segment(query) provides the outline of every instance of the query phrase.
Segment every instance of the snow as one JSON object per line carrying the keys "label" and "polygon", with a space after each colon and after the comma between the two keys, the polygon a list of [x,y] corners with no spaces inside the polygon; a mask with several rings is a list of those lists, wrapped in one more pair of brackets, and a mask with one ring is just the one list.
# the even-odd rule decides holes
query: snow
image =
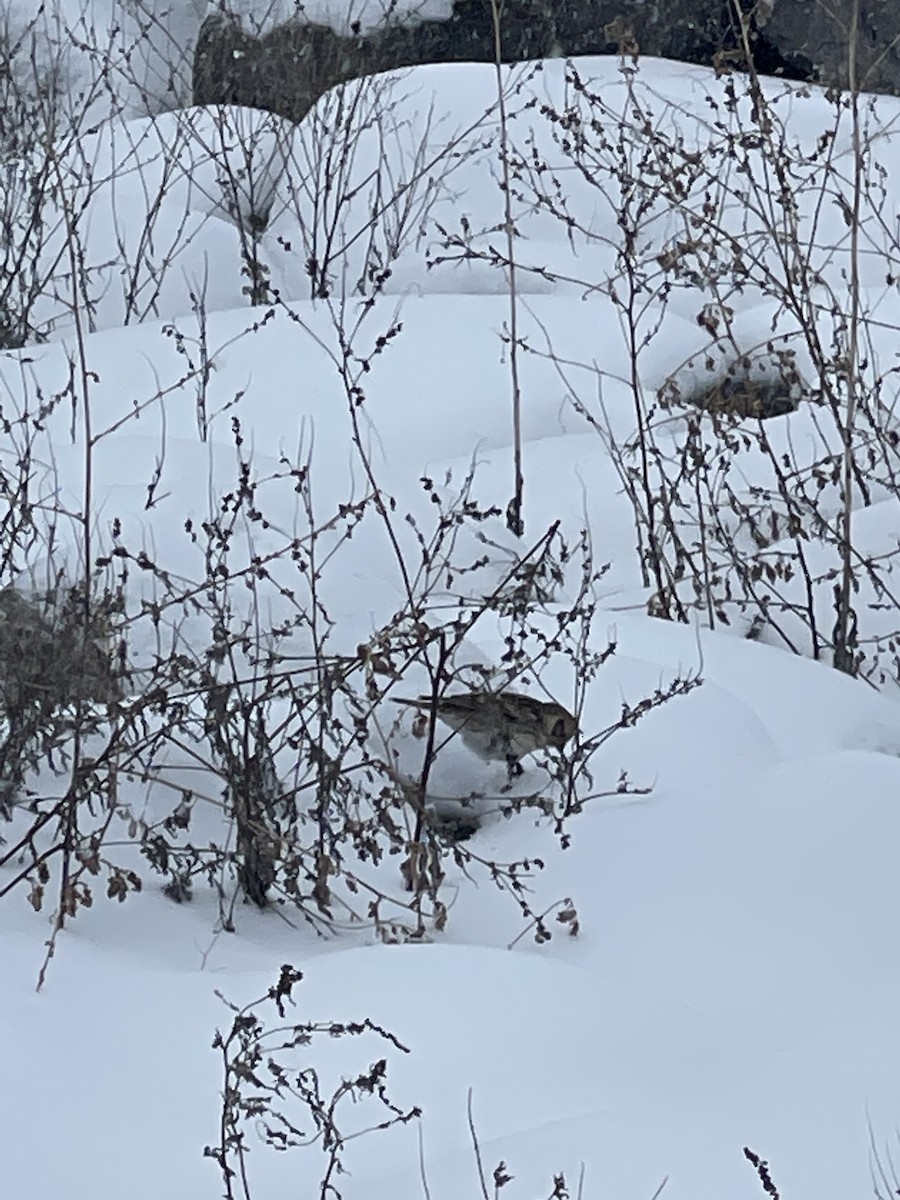
{"label": "snow", "polygon": [[[586,929],[577,943],[506,951],[510,920],[484,889],[460,896],[449,945],[317,949],[273,918],[214,944],[197,914],[165,911],[157,898],[129,902],[145,912],[103,910],[81,917],[61,948],[44,995],[29,994],[40,946],[34,930],[4,930],[4,1044],[7,1048],[6,1178],[31,1180],[37,1194],[52,1194],[76,1165],[81,1180],[109,1180],[136,1197],[218,1195],[211,1165],[197,1151],[215,1137],[217,1062],[208,1045],[211,1029],[228,1019],[212,992],[247,1000],[264,991],[287,952],[306,973],[297,995],[303,1019],[352,1020],[365,1015],[398,1033],[411,1055],[391,1054],[392,1093],[399,1103],[421,1105],[430,1190],[446,1197],[476,1188],[465,1114],[470,1088],[485,1162],[505,1159],[518,1179],[512,1194],[531,1194],[559,1169],[575,1180],[583,1163],[587,1189],[652,1192],[666,1176],[675,1195],[756,1192],[739,1150],[747,1143],[770,1158],[786,1193],[835,1197],[867,1188],[867,1122],[887,1140],[898,1104],[896,1040],[891,1037],[900,981],[890,947],[894,928],[897,758],[854,750],[813,751],[801,744],[797,758],[772,765],[770,753],[704,784],[662,774],[654,796],[644,803],[585,814],[570,852],[558,855],[541,878],[542,890],[574,890]],[[353,1142],[347,1194],[419,1196],[417,1136],[408,1129]],[[749,645],[747,662],[799,703],[823,680],[824,668],[783,658],[785,678],[779,678],[776,652]],[[259,1194],[313,1186],[320,1159],[311,1151],[257,1164]],[[357,1070],[380,1050],[339,1044],[316,1053],[321,1070]],[[547,839],[525,825],[484,833],[524,852]],[[48,1078],[78,1083],[77,1109],[67,1085],[46,1089]],[[732,730],[706,726],[709,742]],[[51,1129],[55,1153],[39,1154]],[[847,703],[847,724],[864,716]]]}
{"label": "snow", "polygon": [[[766,1158],[784,1200],[840,1200],[870,1192],[881,1161],[880,1194],[897,1189],[890,1168],[900,1110],[900,960],[895,952],[900,826],[900,700],[890,679],[882,691],[778,645],[744,639],[747,622],[715,629],[648,618],[631,511],[607,445],[631,437],[635,422],[619,308],[602,284],[615,270],[617,243],[569,237],[543,210],[518,212],[522,259],[559,276],[520,275],[526,537],[537,540],[554,521],[570,546],[586,524],[600,576],[589,645],[617,649],[588,685],[580,720],[588,737],[615,724],[623,709],[682,678],[703,680],[603,742],[590,762],[595,786],[564,847],[536,808],[504,817],[493,803],[469,846],[486,861],[543,860],[527,879],[531,911],[546,914],[554,938],[538,946],[515,904],[487,876],[445,862],[449,922],[428,944],[381,945],[367,922],[321,936],[289,908],[235,906],[235,932],[224,932],[212,888],[176,907],[136,855],[146,886],[119,906],[98,895],[62,932],[38,993],[50,912],[33,913],[17,889],[0,904],[1,1175],[11,1196],[205,1200],[222,1195],[222,1179],[203,1147],[218,1144],[222,1072],[212,1035],[230,1028],[232,1010],[265,995],[286,962],[303,971],[288,1021],[371,1021],[394,1034],[408,1054],[374,1036],[314,1040],[288,1060],[334,1082],[386,1057],[390,1097],[422,1120],[348,1139],[339,1190],[348,1200],[452,1200],[481,1194],[468,1105],[488,1180],[501,1159],[513,1176],[503,1200],[549,1195],[561,1171],[573,1195],[742,1200],[762,1193],[743,1146]],[[22,565],[36,582],[82,554],[86,410],[92,427],[92,552],[147,547],[161,573],[188,581],[202,579],[204,548],[187,533],[215,513],[243,458],[251,463],[268,528],[239,519],[229,565],[239,571],[257,554],[275,554],[268,581],[232,597],[235,608],[272,624],[290,617],[297,572],[283,551],[307,520],[285,466],[308,464],[316,522],[366,494],[366,476],[353,429],[398,513],[398,544],[407,564],[439,520],[423,474],[447,502],[472,474],[473,496],[502,513],[459,533],[460,562],[492,548],[486,563],[432,595],[455,612],[497,587],[517,546],[501,516],[512,489],[508,282],[487,262],[440,263],[438,224],[457,230],[464,214],[480,250],[500,242],[492,68],[462,65],[418,70],[401,78],[392,130],[362,130],[348,179],[370,180],[373,162],[398,170],[412,147],[461,150],[453,170],[422,198],[383,294],[368,302],[355,291],[371,194],[362,187],[341,215],[349,296],[311,300],[303,263],[319,220],[302,170],[279,175],[263,249],[279,301],[249,306],[237,230],[219,186],[221,162],[249,145],[267,170],[287,145],[296,167],[310,150],[315,117],[295,131],[256,112],[177,110],[159,117],[114,119],[67,146],[73,162],[89,163],[84,260],[97,288],[91,329],[80,339],[67,314],[65,270],[54,275],[40,319],[51,340],[2,355],[3,470],[11,469],[27,441],[33,460],[35,510],[75,515],[40,528]],[[335,625],[328,648],[350,655],[402,607],[405,583],[378,516],[369,510],[346,541],[328,528],[320,597]],[[640,66],[641,96],[693,146],[705,147],[724,84],[699,69],[650,61]],[[682,365],[688,381],[708,346],[695,314],[707,295],[690,283],[675,292],[640,363],[648,393]],[[808,407],[768,425],[774,454],[750,446],[740,465],[747,496],[772,486],[773,462],[789,451],[807,469],[836,445],[837,430]],[[324,1160],[320,1144],[276,1154],[250,1131],[251,1196],[318,1195]],[[171,748],[122,790],[137,813],[167,812],[171,785],[218,797],[222,781],[183,750]],[[546,786],[546,772],[531,762],[510,793],[503,767],[478,765],[455,741],[440,753],[432,783],[437,794],[525,795]],[[872,331],[871,358],[893,362],[891,240],[870,213],[862,296],[886,324]],[[812,146],[832,111],[819,92],[769,84],[790,139]],[[524,98],[566,99],[562,62],[507,75],[521,90],[521,137],[556,153]],[[798,343],[796,326],[750,289],[734,318],[740,344]],[[896,495],[879,476],[874,503],[854,514],[861,551],[875,555],[897,546]],[[836,203],[821,215],[813,246],[825,289],[842,287],[847,231]],[[457,664],[495,664],[504,652],[510,624],[488,612],[465,635]],[[880,99],[869,116],[891,208],[896,195],[895,100]],[[566,201],[593,233],[609,229],[616,200],[572,179]],[[422,754],[404,711],[386,701],[375,713],[404,770]],[[531,623],[532,648],[578,594],[577,566]],[[613,112],[626,109],[625,83],[614,60],[585,60]],[[182,612],[162,626],[177,646],[200,651],[210,635],[202,619]],[[554,654],[540,678],[566,704],[578,685],[571,660]],[[815,598],[820,626],[830,621],[832,545],[809,548],[823,579]],[[894,611],[859,598],[863,640],[893,635]],[[751,241],[760,231],[751,207],[724,193],[727,228]],[[364,403],[347,405],[339,331],[349,331]],[[648,256],[677,233],[677,217],[662,206],[645,229]],[[153,660],[160,631],[137,620],[128,650],[139,665]],[[384,1117],[370,1097],[341,1109],[351,1134]],[[128,604],[154,600],[159,581],[135,569],[125,583]],[[403,898],[396,857],[365,876]],[[815,171],[795,182],[803,218],[813,220]],[[198,842],[220,836],[222,817],[212,803],[199,818]],[[685,421],[663,414],[659,438],[676,451]],[[579,915],[577,938],[555,916],[571,899]],[[412,668],[395,694],[416,695],[428,682]],[[285,738],[272,751],[285,777],[294,768]],[[785,637],[802,638],[797,610],[783,621]],[[312,647],[302,628],[289,647],[300,655]],[[834,153],[846,161],[852,142],[842,129]],[[623,770],[639,792],[616,791]],[[60,402],[36,418],[37,397]],[[0,866],[0,888],[20,869]]]}

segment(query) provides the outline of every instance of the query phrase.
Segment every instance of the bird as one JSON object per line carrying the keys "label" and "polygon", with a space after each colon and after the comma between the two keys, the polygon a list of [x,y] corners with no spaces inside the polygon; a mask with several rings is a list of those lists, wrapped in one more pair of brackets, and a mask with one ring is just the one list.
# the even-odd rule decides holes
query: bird
{"label": "bird", "polygon": [[528,695],[508,690],[499,692],[471,691],[439,697],[421,696],[415,699],[394,697],[394,702],[417,708],[423,716],[433,710],[438,719],[459,734],[463,742],[472,752],[485,761],[505,761],[510,768],[517,768],[522,758],[540,749],[563,749],[578,730],[576,718],[559,703],[539,700]]}

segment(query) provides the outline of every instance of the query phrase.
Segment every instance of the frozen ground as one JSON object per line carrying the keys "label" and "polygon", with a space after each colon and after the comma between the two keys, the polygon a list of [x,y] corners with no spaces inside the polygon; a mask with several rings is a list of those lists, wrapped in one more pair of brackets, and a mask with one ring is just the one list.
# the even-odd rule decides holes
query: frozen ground
{"label": "frozen ground", "polygon": [[[388,1055],[388,1091],[401,1108],[422,1107],[421,1122],[348,1140],[340,1193],[349,1200],[464,1200],[482,1195],[467,1111],[468,1096],[487,1179],[502,1159],[512,1176],[503,1200],[548,1197],[561,1170],[573,1196],[684,1200],[762,1197],[745,1145],[767,1159],[783,1200],[853,1200],[895,1192],[900,1118],[900,959],[895,952],[900,832],[900,701],[781,648],[648,618],[634,551],[633,518],[605,444],[583,406],[618,440],[634,429],[619,311],[608,297],[570,283],[574,269],[599,279],[614,268],[614,245],[575,245],[542,213],[522,213],[524,258],[570,277],[569,284],[523,274],[520,334],[535,351],[522,358],[527,527],[536,538],[554,520],[571,541],[587,523],[603,575],[593,637],[618,647],[589,689],[583,714],[588,735],[678,675],[700,675],[704,683],[605,743],[594,764],[598,789],[613,789],[621,769],[647,794],[596,798],[573,822],[568,850],[533,812],[487,818],[471,843],[486,859],[542,858],[529,899],[539,913],[571,897],[581,930],[536,947],[508,897],[448,864],[449,924],[429,945],[379,945],[368,931],[320,938],[287,910],[237,907],[235,933],[220,932],[211,893],[176,907],[153,883],[121,906],[99,898],[64,931],[40,995],[34,990],[50,926],[16,891],[0,904],[0,1193],[46,1200],[64,1193],[81,1200],[214,1200],[224,1185],[204,1146],[217,1144],[222,1067],[211,1038],[232,1019],[218,993],[240,1006],[266,993],[285,962],[302,970],[295,1020],[373,1021],[395,1034],[408,1054],[369,1038],[317,1042],[297,1060],[334,1080]],[[301,255],[286,250],[314,227],[305,195],[284,178],[265,252],[285,305],[248,309],[236,233],[214,198],[216,114],[204,113],[186,134],[183,115],[106,127],[78,148],[96,171],[86,258],[100,273],[94,331],[79,345],[57,295],[46,302],[55,341],[2,357],[3,412],[32,413],[36,397],[63,397],[52,411],[7,430],[6,462],[29,443],[39,509],[76,513],[84,495],[84,411],[94,435],[92,501],[98,545],[144,546],[173,578],[197,578],[203,556],[183,525],[204,520],[236,478],[235,419],[261,485],[258,497],[272,524],[240,527],[233,554],[277,552],[301,522],[291,478],[275,479],[282,461],[309,462],[317,512],[324,521],[364,488],[340,371],[339,323],[353,327],[362,307],[309,301]],[[385,490],[424,528],[435,510],[418,481],[426,473],[450,496],[474,463],[479,502],[504,507],[510,493],[508,299],[487,263],[426,265],[438,237],[406,243],[387,291],[354,330],[354,354],[366,359],[394,322],[403,328],[364,373],[363,440]],[[378,522],[367,518],[335,551],[323,587],[338,652],[350,652],[395,612],[404,588]],[[401,154],[411,129],[444,146],[490,105],[491,69],[463,67],[413,73],[387,157]],[[428,220],[469,223],[482,250],[497,238],[496,164],[482,131],[435,202]],[[255,1141],[250,1157],[252,1200],[317,1196],[323,1161],[318,1145],[277,1154]],[[641,360],[649,388],[704,349],[694,290],[683,288]],[[643,83],[701,144],[712,76],[695,69],[648,62]],[[772,426],[773,443],[812,463],[834,435],[803,410]],[[897,498],[887,495],[863,513],[861,543],[872,554],[897,543]],[[828,109],[820,96],[785,93],[780,105],[789,129],[813,144]],[[514,545],[500,516],[483,524],[497,554],[461,584],[473,595],[493,588]],[[873,313],[897,301],[874,242],[865,246],[863,288]],[[837,287],[844,222],[835,206],[821,231],[823,276]],[[496,662],[503,631],[483,620],[466,644],[471,661]],[[898,105],[887,99],[877,113],[886,189],[894,188],[891,132]],[[736,318],[745,341],[769,337],[772,309],[749,301]],[[121,271],[150,212],[157,225],[138,274]],[[52,555],[78,564],[79,528],[59,521]],[[569,665],[551,661],[544,681],[564,701],[574,687]],[[445,783],[465,789],[473,763],[448,748]],[[562,64],[549,64],[534,88],[561,98]],[[348,1130],[380,1118],[369,1099],[348,1107]],[[618,100],[621,81],[613,61],[588,63]],[[365,196],[342,217],[349,240],[365,225]],[[747,456],[746,490],[768,484],[767,464]],[[897,335],[887,326],[873,335],[872,353],[890,359]],[[147,302],[155,252],[174,265]],[[153,599],[153,581],[134,571],[129,599]],[[363,139],[356,169],[364,177],[380,147]],[[890,631],[893,612],[877,610],[866,632]],[[399,522],[404,554],[416,555],[413,527]],[[671,233],[665,214],[647,236],[662,245]],[[277,622],[283,595],[272,587],[266,617]],[[596,233],[611,218],[599,207],[584,218]],[[290,564],[274,564],[271,579],[288,587]],[[151,638],[132,646],[136,658],[154,653]],[[678,446],[676,421],[660,434]],[[249,131],[259,116],[232,114]],[[817,599],[827,620],[830,586]]]}

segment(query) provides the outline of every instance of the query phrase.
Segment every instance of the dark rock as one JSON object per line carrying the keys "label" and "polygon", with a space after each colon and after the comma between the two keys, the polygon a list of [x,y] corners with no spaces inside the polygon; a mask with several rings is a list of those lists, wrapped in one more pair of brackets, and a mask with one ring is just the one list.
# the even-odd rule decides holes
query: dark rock
{"label": "dark rock", "polygon": [[[236,103],[260,108],[299,121],[326,90],[341,82],[378,72],[430,63],[495,61],[496,48],[490,0],[456,0],[448,20],[416,22],[393,19],[366,34],[351,30],[344,36],[325,26],[294,19],[256,38],[224,9],[205,20],[194,52],[193,97],[195,104]],[[505,63],[550,57],[634,53],[708,65],[739,65],[744,51],[733,0],[660,0],[651,6],[644,0],[505,0],[499,54]],[[854,0],[834,0],[827,8],[818,0],[741,0],[750,23],[750,41],[755,64],[761,73],[846,87],[850,17]],[[900,4],[895,0],[861,0],[858,46],[859,84],[869,90],[900,94],[900,65],[893,41],[900,36]]]}
{"label": "dark rock", "polygon": [[[327,27],[294,19],[256,38],[225,10],[207,18],[202,27],[194,56],[193,97],[195,104],[235,103],[261,108],[298,121],[328,88],[347,80],[383,71],[430,63],[495,61],[495,36],[489,0],[456,0],[449,20],[418,22],[391,21],[367,34],[339,35]],[[706,1],[695,15],[696,0],[666,0],[654,18],[642,0],[506,0],[501,31],[501,59],[508,63],[562,55],[571,56],[617,53],[624,49],[704,64],[738,44],[731,0]],[[777,49],[765,44],[766,69],[790,73],[787,63],[778,58]]]}
{"label": "dark rock", "polygon": [[[771,15],[761,30],[770,42],[810,66],[810,79],[816,79],[827,86],[847,87],[850,83],[848,72],[850,32],[854,0],[834,0],[825,6],[820,0],[769,0]],[[856,42],[857,77],[856,84],[859,90],[900,95],[900,55],[897,50],[900,39],[900,4],[895,0],[860,0],[858,34]]]}
{"label": "dark rock", "polygon": [[194,55],[193,96],[195,104],[235,104],[263,109],[299,122],[326,91],[338,83],[355,77],[359,72],[359,48],[327,27],[293,21],[274,29],[262,38],[244,32],[237,20],[223,13],[206,19],[201,29]]}

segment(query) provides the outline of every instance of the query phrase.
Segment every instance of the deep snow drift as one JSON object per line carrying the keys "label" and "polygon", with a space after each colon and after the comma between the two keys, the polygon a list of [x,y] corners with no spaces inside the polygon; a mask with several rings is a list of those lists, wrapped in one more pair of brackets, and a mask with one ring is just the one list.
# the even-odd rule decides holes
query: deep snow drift
{"label": "deep snow drift", "polygon": [[[204,1147],[218,1144],[222,1074],[211,1037],[233,1019],[217,992],[239,1006],[265,994],[286,962],[304,972],[288,1020],[373,1021],[396,1036],[408,1054],[373,1037],[315,1041],[285,1062],[335,1080],[387,1056],[389,1093],[400,1108],[422,1107],[421,1121],[348,1139],[338,1190],[350,1200],[458,1199],[482,1194],[466,1099],[487,1178],[502,1159],[514,1178],[501,1192],[506,1200],[549,1195],[561,1170],[573,1195],[629,1197],[760,1197],[761,1187],[743,1146],[767,1159],[783,1200],[838,1200],[897,1189],[890,1164],[900,1112],[900,961],[895,953],[900,713],[897,696],[775,647],[743,639],[750,618],[722,631],[649,619],[636,551],[633,512],[608,445],[633,436],[635,415],[619,304],[582,283],[615,273],[614,206],[573,179],[567,194],[589,238],[522,204],[520,300],[526,529],[536,538],[555,521],[570,544],[588,527],[599,566],[592,644],[617,646],[588,688],[582,716],[587,736],[614,724],[623,708],[684,677],[703,681],[605,742],[590,764],[599,795],[571,822],[566,850],[538,810],[488,815],[470,843],[485,860],[542,859],[528,880],[532,910],[549,912],[554,939],[536,946],[510,897],[447,860],[448,925],[430,944],[379,945],[368,926],[321,938],[288,907],[235,906],[235,932],[223,932],[211,890],[175,907],[146,869],[144,891],[117,906],[100,896],[61,935],[42,993],[33,992],[50,926],[16,890],[0,906],[2,1097],[0,1174],[11,1194],[213,1200],[224,1185]],[[36,509],[76,515],[54,525],[52,562],[79,566],[87,411],[94,441],[91,490],[96,547],[145,547],[169,578],[202,579],[204,551],[192,537],[250,461],[268,524],[239,523],[230,561],[235,570],[271,553],[263,619],[273,625],[289,616],[296,566],[280,553],[305,522],[287,464],[306,463],[321,526],[366,490],[353,426],[384,491],[396,501],[400,551],[412,563],[437,508],[421,477],[451,497],[471,469],[478,503],[501,512],[459,535],[461,559],[491,545],[487,560],[446,591],[458,605],[494,589],[517,545],[501,516],[512,489],[507,276],[488,260],[502,223],[490,68],[464,66],[416,71],[401,81],[391,140],[364,132],[347,179],[369,180],[373,162],[402,165],[405,147],[460,145],[451,171],[421,197],[380,299],[310,300],[304,250],[320,216],[299,172],[270,179],[273,219],[262,240],[270,300],[249,307],[239,226],[217,189],[221,154],[241,153],[237,127],[267,164],[284,137],[301,163],[314,126],[280,131],[258,114],[184,113],[107,125],[73,149],[93,171],[85,255],[96,289],[92,331],[80,342],[67,315],[64,270],[45,297],[49,343],[2,355],[3,414],[16,414],[1,455],[8,466],[28,444]],[[335,654],[351,654],[404,603],[404,579],[378,520],[368,514],[347,541],[335,536],[321,586]],[[703,144],[720,81],[695,68],[641,63],[639,83],[690,146]],[[648,390],[704,352],[708,339],[696,320],[704,289],[689,283],[671,294],[640,360]],[[789,453],[811,468],[835,442],[819,410],[804,408],[768,424],[774,456],[749,450],[742,466],[747,497],[771,485],[772,463]],[[278,1155],[251,1136],[250,1177],[253,1197],[317,1194],[324,1158],[319,1144]],[[831,109],[818,93],[771,84],[790,136],[813,146]],[[122,785],[135,809],[159,804],[159,782],[219,795],[219,785],[175,759]],[[343,281],[361,280],[371,193],[353,190],[340,217]],[[897,546],[896,496],[883,493],[858,518],[866,554]],[[841,287],[846,228],[837,205],[818,230],[823,287]],[[868,311],[884,313],[897,297],[875,240],[862,247]],[[487,615],[464,642],[466,663],[495,664],[504,652],[504,624]],[[734,320],[746,344],[774,337],[775,306],[751,292]],[[439,768],[439,786],[465,794],[485,768],[452,744]],[[547,63],[518,96],[527,128],[527,96],[565,102],[564,63]],[[893,100],[876,109],[883,188],[894,198]],[[442,235],[465,215],[476,256],[442,263]],[[348,406],[341,334],[350,328],[366,401]],[[628,102],[616,62],[580,64],[624,110]],[[556,656],[541,678],[565,702],[575,687],[571,662]],[[890,635],[895,611],[858,602],[867,637]],[[383,1118],[370,1097],[342,1108],[349,1134]],[[647,255],[671,241],[678,220],[662,211],[645,230]],[[130,650],[139,665],[153,660],[159,629],[137,622]],[[181,614],[176,631],[184,646],[205,645],[204,621]],[[133,571],[128,603],[153,602],[157,580]],[[736,200],[723,219],[737,236],[759,233]],[[897,339],[885,324],[868,348],[887,362]],[[567,576],[540,617],[550,623],[575,586]],[[567,897],[578,911],[578,937],[552,918]],[[675,453],[685,426],[666,416],[658,436]],[[802,212],[814,211],[813,177],[797,185]],[[400,890],[396,859],[387,859],[378,878]],[[44,579],[49,555],[37,544],[29,568]],[[528,764],[520,788],[541,787],[541,768]],[[397,723],[400,753],[417,750],[406,724]],[[827,624],[832,581],[814,599]],[[623,769],[641,792],[615,794]],[[36,417],[37,398],[64,398]],[[777,336],[798,337],[787,317]],[[834,157],[850,154],[842,132]]]}

